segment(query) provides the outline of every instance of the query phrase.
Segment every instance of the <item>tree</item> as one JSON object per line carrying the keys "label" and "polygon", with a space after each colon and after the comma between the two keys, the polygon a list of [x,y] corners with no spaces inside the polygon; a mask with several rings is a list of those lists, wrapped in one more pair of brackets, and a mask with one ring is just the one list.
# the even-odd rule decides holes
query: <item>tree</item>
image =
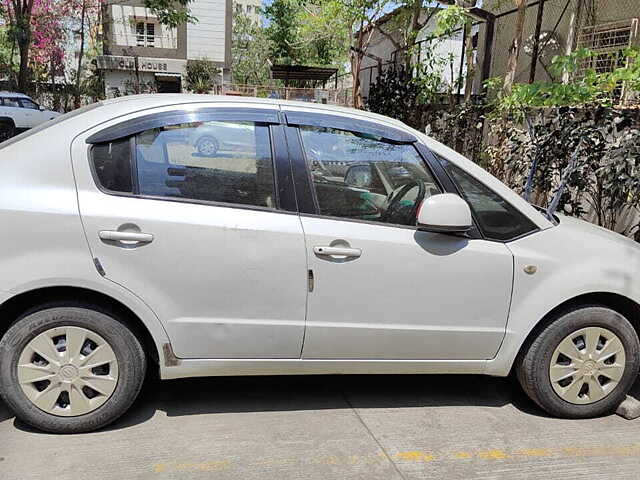
{"label": "tree", "polygon": [[298,14],[303,5],[300,0],[273,0],[273,2],[265,8],[264,13],[269,25],[266,30],[267,35],[270,40],[270,55],[275,63],[293,64],[298,63],[299,56],[296,50],[296,44],[299,44],[297,35],[298,29]]}
{"label": "tree", "polygon": [[74,73],[74,108],[79,108],[81,105],[82,89],[84,72],[84,64],[87,39],[87,33],[90,32],[95,23],[99,22],[99,15],[101,11],[100,0],[66,0],[69,10],[76,13],[80,12],[79,16],[73,23],[73,33],[77,34],[79,43],[77,55],[76,69]]}
{"label": "tree", "polygon": [[424,5],[424,0],[406,0],[400,3],[392,18],[385,22],[377,22],[373,27],[392,43],[396,51],[403,55],[406,67],[410,69],[410,64],[412,60],[412,48],[418,39],[419,34],[430,22],[440,10],[440,3],[436,3],[435,6],[428,6]]}
{"label": "tree", "polygon": [[268,23],[266,34],[271,43],[270,55],[274,63],[292,65],[334,66],[339,67],[346,61],[351,32],[344,21],[341,8],[338,2],[327,0],[275,0],[263,10]]}
{"label": "tree", "polygon": [[32,41],[32,28],[31,21],[35,0],[3,0],[3,4],[2,9],[9,28],[11,39],[17,44],[19,51],[19,59],[18,90],[25,93],[28,80],[29,51]]}
{"label": "tree", "polygon": [[[0,12],[7,23],[11,41],[17,45],[19,52],[19,68],[17,86],[19,91],[26,92],[29,80],[30,54],[34,39],[34,20],[36,21],[43,15],[56,14],[61,12],[57,8],[64,8],[61,2],[55,2],[51,0],[0,0]],[[174,28],[178,25],[187,22],[193,22],[197,20],[191,14],[188,7],[192,0],[144,0],[144,6],[150,10],[152,14],[156,15],[161,24]],[[94,0],[104,3],[108,0]],[[79,60],[80,69],[83,61]],[[74,15],[82,12],[74,11]]]}
{"label": "tree", "polygon": [[386,6],[390,4],[390,0],[318,0],[314,14],[315,29],[318,33],[315,39],[321,39],[338,32],[348,50],[351,74],[353,79],[353,105],[356,109],[363,105],[360,96],[360,78],[359,74],[364,56],[374,34],[376,23],[381,17]]}
{"label": "tree", "polygon": [[212,62],[206,59],[200,59],[198,60],[190,60],[187,62],[186,75],[186,83],[187,89],[193,92],[201,94],[207,94],[213,89],[216,83],[216,79],[220,74],[220,68],[218,67]]}
{"label": "tree", "polygon": [[232,36],[232,63],[231,70],[232,78],[235,83],[261,85],[268,83],[270,78],[269,59],[271,48],[271,40],[267,35],[264,28],[236,7],[234,10]]}
{"label": "tree", "polygon": [[518,60],[522,49],[523,34],[526,15],[527,4],[527,0],[513,0],[517,8],[515,28],[514,34],[509,51],[508,61],[503,90],[505,95],[509,95],[511,94],[517,71]]}

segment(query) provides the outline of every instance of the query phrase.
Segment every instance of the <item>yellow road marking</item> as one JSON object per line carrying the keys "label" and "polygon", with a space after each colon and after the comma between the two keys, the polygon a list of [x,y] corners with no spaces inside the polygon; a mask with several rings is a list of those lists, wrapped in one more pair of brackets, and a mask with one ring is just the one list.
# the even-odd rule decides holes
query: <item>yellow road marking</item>
{"label": "yellow road marking", "polygon": [[478,457],[485,459],[504,459],[509,458],[511,457],[507,453],[502,450],[489,450],[485,451],[481,451],[477,453]]}
{"label": "yellow road marking", "polygon": [[428,462],[434,460],[435,457],[429,453],[418,451],[408,451],[406,452],[399,452],[396,456],[397,459],[417,462]]}
{"label": "yellow road marking", "polygon": [[[533,459],[554,456],[559,458],[584,457],[640,457],[640,444],[614,446],[584,446],[549,448],[530,448],[511,451],[496,449],[436,453],[418,450],[401,451],[393,455],[394,460],[418,463],[457,461],[506,461],[515,462],[525,459]],[[172,461],[153,464],[153,471],[159,474],[178,471],[182,472],[191,471],[215,471],[233,468],[234,464],[231,460],[214,460],[201,462],[184,462]],[[337,465],[362,465],[386,461],[386,456],[381,452],[361,455],[353,454],[316,457],[313,461],[320,464]],[[279,466],[309,463],[310,457],[300,457],[257,459],[250,463],[261,466]],[[241,464],[246,467],[247,462]]]}

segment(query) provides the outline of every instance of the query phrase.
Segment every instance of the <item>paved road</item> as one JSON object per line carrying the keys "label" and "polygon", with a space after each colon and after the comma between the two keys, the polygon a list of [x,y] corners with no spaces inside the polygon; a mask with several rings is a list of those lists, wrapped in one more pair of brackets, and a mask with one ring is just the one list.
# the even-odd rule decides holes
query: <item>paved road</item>
{"label": "paved road", "polygon": [[640,420],[633,422],[614,416],[592,420],[570,421],[547,418],[507,379],[461,376],[379,376],[337,377],[333,376],[196,379],[149,383],[130,413],[108,429],[93,434],[57,436],[35,432],[14,419],[4,404],[0,403],[0,480],[200,479],[278,479],[323,480],[342,479],[384,480],[443,479],[552,479],[556,478],[633,479],[640,478]]}

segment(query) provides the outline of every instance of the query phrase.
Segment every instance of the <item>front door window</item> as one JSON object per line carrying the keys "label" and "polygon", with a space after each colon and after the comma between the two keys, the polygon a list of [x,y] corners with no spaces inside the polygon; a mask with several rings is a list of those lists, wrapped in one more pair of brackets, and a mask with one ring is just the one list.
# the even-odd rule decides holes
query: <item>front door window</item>
{"label": "front door window", "polygon": [[328,128],[310,127],[300,127],[301,135],[320,214],[324,216],[338,217],[400,225],[415,225],[417,209],[422,200],[442,192],[413,145],[392,143],[370,135]]}

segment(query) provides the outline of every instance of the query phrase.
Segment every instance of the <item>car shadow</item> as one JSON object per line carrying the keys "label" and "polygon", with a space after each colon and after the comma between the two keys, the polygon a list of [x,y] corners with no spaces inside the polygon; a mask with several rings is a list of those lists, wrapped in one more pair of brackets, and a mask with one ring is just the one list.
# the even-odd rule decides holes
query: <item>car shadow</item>
{"label": "car shadow", "polygon": [[[208,414],[336,409],[443,407],[455,406],[468,407],[501,407],[511,405],[524,414],[545,417],[549,416],[525,395],[514,379],[466,375],[341,375],[334,376],[211,377],[163,381],[148,379],[139,397],[129,411],[114,423],[104,428],[103,431],[118,430],[141,424],[149,420],[160,411],[171,417]],[[0,400],[0,422],[14,417]],[[35,429],[15,419],[14,426],[21,430],[37,433]],[[631,391],[640,400],[640,379]]]}

